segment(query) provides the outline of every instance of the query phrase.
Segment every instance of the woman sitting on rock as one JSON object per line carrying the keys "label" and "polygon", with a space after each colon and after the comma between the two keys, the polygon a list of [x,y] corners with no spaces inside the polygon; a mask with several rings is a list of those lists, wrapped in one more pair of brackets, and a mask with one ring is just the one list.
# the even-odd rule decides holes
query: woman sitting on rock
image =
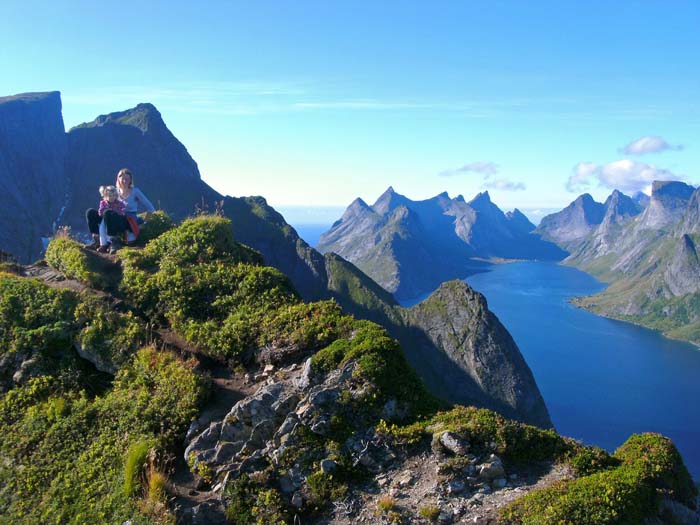
{"label": "woman sitting on rock", "polygon": [[[113,250],[119,247],[120,243],[119,239],[126,233],[127,237],[127,245],[135,242],[139,229],[139,225],[144,221],[137,215],[140,206],[146,210],[146,220],[155,209],[153,205],[143,193],[134,185],[133,176],[129,169],[125,168],[118,171],[116,182],[120,200],[124,203],[126,215],[106,214],[104,218],[107,233],[111,238]],[[93,235],[94,239],[96,234],[99,238],[99,226],[101,218],[97,210],[88,209],[86,215],[89,230]]]}

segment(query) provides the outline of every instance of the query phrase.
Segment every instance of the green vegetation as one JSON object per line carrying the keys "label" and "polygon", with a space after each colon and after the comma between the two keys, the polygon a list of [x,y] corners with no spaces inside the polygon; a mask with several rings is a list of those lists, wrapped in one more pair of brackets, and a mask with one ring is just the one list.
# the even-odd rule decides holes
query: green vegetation
{"label": "green vegetation", "polygon": [[345,332],[351,323],[334,302],[303,303],[287,278],[277,270],[263,266],[259,253],[232,240],[230,220],[220,217],[202,216],[187,220],[180,226],[163,234],[141,251],[125,250],[122,255],[124,263],[123,291],[137,307],[148,315],[166,322],[189,342],[212,355],[228,359],[236,359],[248,350],[265,345],[295,345],[300,348],[317,348],[328,343]]}
{"label": "green vegetation", "polygon": [[95,288],[102,289],[106,287],[107,283],[103,276],[96,269],[96,256],[87,252],[75,241],[66,237],[57,237],[50,242],[46,250],[45,258],[48,264],[54,268],[60,271],[67,277],[75,279],[82,283]]}
{"label": "green vegetation", "polygon": [[431,522],[436,522],[439,515],[440,511],[439,507],[432,505],[428,505],[420,508],[419,511],[419,515],[423,518]]}
{"label": "green vegetation", "polygon": [[246,475],[242,475],[231,484],[226,496],[227,497],[226,514],[230,523],[235,524],[274,525],[284,525],[289,523],[289,513],[287,507],[276,490],[267,488],[264,484],[255,482]]}
{"label": "green vegetation", "polygon": [[[380,325],[346,316],[333,300],[304,304],[287,278],[277,270],[263,266],[261,254],[233,240],[231,222],[221,217],[199,216],[174,227],[165,214],[153,214],[142,240],[150,240],[143,249],[124,249],[119,254],[124,272],[106,277],[77,244],[63,237],[52,241],[47,258],[55,268],[91,286],[111,289],[118,274],[120,309],[93,293],[52,289],[37,281],[0,272],[0,358],[16,353],[7,363],[34,363],[15,385],[11,366],[0,372],[0,523],[123,523],[129,519],[133,525],[175,523],[167,507],[169,485],[166,468],[179,448],[188,425],[196,418],[207,393],[207,381],[197,371],[194,362],[148,346],[150,328],[158,325],[174,331],[203,352],[236,364],[262,347],[269,351],[281,348],[312,352],[312,376],[343,375],[343,390],[331,400],[332,412],[323,433],[299,424],[275,464],[228,482],[224,496],[227,515],[231,523],[288,524],[295,513],[322,513],[331,502],[346,498],[352,484],[369,481],[371,474],[348,443],[366,440],[367,429],[375,429],[379,439],[410,452],[424,450],[437,434],[449,430],[468,440],[474,454],[498,454],[508,466],[557,461],[568,461],[577,477],[516,501],[501,513],[505,523],[576,523],[580,524],[635,523],[655,511],[658,492],[689,504],[697,493],[676,449],[669,440],[655,435],[634,436],[612,456],[600,449],[584,446],[549,431],[511,421],[490,411],[468,407],[448,408],[429,394],[406,361],[399,346]],[[300,512],[274,487],[289,468],[301,469],[304,507]],[[349,266],[337,287],[356,286],[355,304],[373,309],[379,292],[364,286]],[[400,523],[404,519],[390,497],[377,502],[384,521]],[[115,375],[108,379],[78,357],[74,348]],[[201,460],[195,469],[200,477],[214,483],[214,470]],[[253,204],[253,212],[265,219],[277,220],[263,203]],[[425,520],[436,521],[440,509],[430,506],[418,511]],[[458,456],[442,468],[457,470],[466,466]],[[333,460],[332,468],[321,469],[324,460]]]}
{"label": "green vegetation", "polygon": [[381,407],[390,397],[408,403],[414,418],[432,413],[440,406],[439,402],[427,392],[414,370],[408,365],[396,340],[392,339],[383,328],[369,321],[355,321],[352,338],[338,340],[313,356],[312,365],[316,371],[325,372],[341,367],[350,361],[358,363],[354,374],[357,379],[368,383],[375,389],[367,395],[366,401]]}
{"label": "green vegetation", "polygon": [[614,457],[619,463],[617,467],[590,474],[569,482],[559,482],[548,488],[534,492],[505,507],[501,512],[504,523],[525,525],[546,523],[570,525],[588,524],[593,525],[615,524],[622,525],[635,525],[643,522],[645,518],[655,514],[658,504],[658,488],[675,499],[690,504],[697,491],[675,447],[670,440],[654,433],[633,436],[615,452]]}
{"label": "green vegetation", "polygon": [[0,444],[0,453],[5,460],[0,465],[0,514],[11,523],[120,523],[128,519],[135,523],[148,523],[149,519],[139,510],[139,501],[128,495],[137,490],[146,443],[172,450],[180,441],[191,419],[196,414],[205,391],[203,382],[194,371],[192,363],[184,362],[168,353],[146,348],[137,353],[133,362],[120,370],[111,389],[102,396],[93,398],[74,384],[48,376],[33,378],[26,384],[7,393],[0,401],[0,431],[4,437]]}
{"label": "green vegetation", "polygon": [[576,453],[580,447],[574,441],[560,436],[552,430],[546,430],[507,419],[489,410],[458,406],[449,411],[440,412],[429,418],[425,418],[407,426],[400,426],[383,422],[377,427],[377,431],[401,444],[412,445],[429,442],[433,435],[449,430],[469,441],[471,450],[475,453],[496,453],[507,463],[519,465],[540,461],[562,459]]}
{"label": "green vegetation", "polygon": [[151,213],[146,223],[142,225],[139,232],[138,241],[141,244],[146,244],[167,231],[175,227],[175,225],[171,218],[161,209]]}
{"label": "green vegetation", "polygon": [[79,300],[75,293],[65,290],[53,290],[35,280],[21,278],[10,274],[0,274],[0,341],[0,355],[12,352],[48,352],[64,348],[74,333],[73,314]]}

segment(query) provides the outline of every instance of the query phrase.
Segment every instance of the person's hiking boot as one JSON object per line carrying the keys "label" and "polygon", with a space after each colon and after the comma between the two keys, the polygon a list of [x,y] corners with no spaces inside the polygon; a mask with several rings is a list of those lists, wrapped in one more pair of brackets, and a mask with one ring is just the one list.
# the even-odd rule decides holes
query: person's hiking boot
{"label": "person's hiking boot", "polygon": [[111,245],[109,244],[105,245],[100,245],[97,249],[98,252],[101,253],[106,253],[110,252]]}
{"label": "person's hiking boot", "polygon": [[111,237],[111,242],[109,252],[110,254],[114,254],[122,247],[122,243],[120,239],[117,237]]}
{"label": "person's hiking boot", "polygon": [[92,250],[97,250],[99,247],[99,235],[95,234],[92,234],[92,241],[84,246],[86,247],[84,248]]}

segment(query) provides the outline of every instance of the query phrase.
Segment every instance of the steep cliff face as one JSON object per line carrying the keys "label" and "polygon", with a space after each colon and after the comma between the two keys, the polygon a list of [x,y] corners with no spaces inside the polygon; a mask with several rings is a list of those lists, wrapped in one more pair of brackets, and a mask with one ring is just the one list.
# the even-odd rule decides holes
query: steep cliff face
{"label": "steep cliff face", "polygon": [[35,260],[43,249],[42,238],[52,235],[54,221],[59,221],[66,201],[67,182],[64,161],[66,149],[65,131],[61,111],[61,101],[59,92],[44,93],[30,93],[0,98],[0,189],[3,195],[3,205],[0,211],[0,250],[11,253],[24,262]]}
{"label": "steep cliff face", "polygon": [[440,350],[441,355],[424,356],[412,354],[407,348],[407,357],[420,363],[416,368],[422,371],[423,378],[432,389],[449,389],[448,399],[457,403],[484,406],[495,410],[509,417],[542,427],[551,427],[549,415],[532,373],[512,338],[506,329],[489,309],[485,298],[462,281],[451,281],[444,284],[422,303],[403,311],[408,324]]}
{"label": "steep cliff face", "polygon": [[684,213],[694,190],[693,187],[678,181],[654,181],[652,187],[652,194],[648,205],[640,217],[638,225],[640,229],[658,230],[666,228],[672,225],[678,221]]}
{"label": "steep cliff face", "polygon": [[[663,279],[672,296],[682,296],[700,291],[700,262],[698,258],[697,249],[696,245],[688,234],[684,234],[678,241],[674,252],[671,256],[663,272]],[[700,316],[700,311],[696,313]]]}
{"label": "steep cliff face", "polygon": [[105,184],[114,184],[117,170],[128,166],[134,175],[136,185],[143,191],[156,207],[160,206],[175,218],[180,219],[192,214],[197,206],[205,205],[213,208],[214,202],[222,197],[201,181],[197,165],[185,148],[168,129],[156,108],[150,104],[139,104],[135,108],[102,116],[89,123],[82,124],[70,130],[67,135],[68,145],[66,168],[71,177],[71,203],[64,221],[74,229],[85,230],[84,211],[90,207],[95,207],[99,200],[98,187]]}

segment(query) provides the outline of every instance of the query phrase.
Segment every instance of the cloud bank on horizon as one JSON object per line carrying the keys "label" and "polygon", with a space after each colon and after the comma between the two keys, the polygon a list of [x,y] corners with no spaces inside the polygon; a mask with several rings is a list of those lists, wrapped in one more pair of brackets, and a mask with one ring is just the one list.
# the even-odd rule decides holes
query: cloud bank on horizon
{"label": "cloud bank on horizon", "polygon": [[569,192],[579,192],[587,190],[595,184],[600,187],[604,187],[610,190],[618,189],[623,192],[633,192],[642,191],[648,194],[654,180],[682,180],[679,176],[668,170],[657,167],[653,165],[627,159],[624,159],[601,165],[590,162],[580,162],[573,168],[573,174],[569,177],[566,187]]}
{"label": "cloud bank on horizon", "polygon": [[[580,192],[588,190],[594,187],[601,187],[610,190],[616,189],[623,192],[643,192],[649,194],[654,180],[683,180],[684,177],[678,175],[667,169],[661,168],[655,165],[629,159],[622,159],[616,161],[600,164],[593,162],[580,162],[575,165],[572,173],[567,180],[566,189],[570,192]],[[631,142],[619,151],[629,155],[634,155],[638,156],[653,153],[660,153],[666,151],[683,151],[683,145],[672,145],[660,136],[645,136]]]}
{"label": "cloud bank on horizon", "polygon": [[662,138],[658,136],[644,136],[626,145],[621,151],[628,155],[643,155],[653,153],[658,153],[669,150],[679,151],[683,149],[683,145],[672,145]]}
{"label": "cloud bank on horizon", "polygon": [[475,173],[483,176],[482,189],[492,189],[504,191],[521,191],[526,189],[525,183],[511,181],[505,178],[501,178],[493,180],[490,176],[497,175],[500,171],[500,166],[494,162],[488,161],[476,161],[464,165],[459,168],[446,170],[439,173],[439,177],[452,177],[469,173]]}

